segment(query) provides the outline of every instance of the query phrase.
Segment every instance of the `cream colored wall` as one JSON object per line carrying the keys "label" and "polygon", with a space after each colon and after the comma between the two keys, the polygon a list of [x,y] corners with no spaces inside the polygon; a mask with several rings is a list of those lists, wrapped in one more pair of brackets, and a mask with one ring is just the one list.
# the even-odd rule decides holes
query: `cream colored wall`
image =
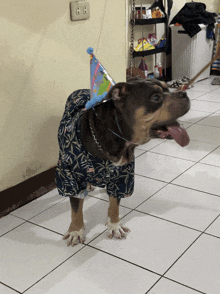
{"label": "cream colored wall", "polygon": [[83,21],[71,22],[69,16],[69,0],[0,0],[0,28],[1,32],[0,55],[0,61],[1,65],[0,94],[1,113],[0,118],[0,191],[13,186],[56,165],[58,156],[57,131],[68,95],[75,90],[82,88],[89,88],[90,69],[89,64],[89,55],[85,52],[88,46],[94,47],[95,54],[116,82],[125,81],[126,57],[126,2],[115,0],[90,0],[91,16],[89,20]]}

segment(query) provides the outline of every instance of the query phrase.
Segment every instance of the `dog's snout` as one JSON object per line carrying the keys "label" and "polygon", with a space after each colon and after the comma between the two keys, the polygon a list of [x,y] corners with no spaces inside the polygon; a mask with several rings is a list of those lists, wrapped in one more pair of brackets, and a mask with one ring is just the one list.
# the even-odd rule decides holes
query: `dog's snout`
{"label": "dog's snout", "polygon": [[180,93],[179,98],[183,98],[187,99],[188,97],[186,91],[180,91]]}
{"label": "dog's snout", "polygon": [[182,91],[183,97],[184,98],[188,97],[187,96],[187,95],[186,91]]}
{"label": "dog's snout", "polygon": [[187,94],[186,91],[178,91],[177,93],[177,97],[181,99],[188,100],[189,99]]}

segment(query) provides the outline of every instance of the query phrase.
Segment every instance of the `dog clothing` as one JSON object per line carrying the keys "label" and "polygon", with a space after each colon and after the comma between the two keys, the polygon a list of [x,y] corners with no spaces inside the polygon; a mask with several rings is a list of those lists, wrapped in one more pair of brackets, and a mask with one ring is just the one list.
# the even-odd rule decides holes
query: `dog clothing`
{"label": "dog clothing", "polygon": [[85,104],[90,100],[90,90],[85,89],[75,91],[68,97],[63,117],[60,124],[58,132],[59,152],[59,158],[56,171],[56,182],[59,194],[63,196],[69,196],[84,199],[87,195],[87,183],[104,188],[106,185],[107,194],[112,197],[123,198],[128,197],[133,193],[134,185],[134,159],[131,163],[120,166],[115,166],[112,161],[96,158],[85,149],[81,143],[80,118],[85,108]]}

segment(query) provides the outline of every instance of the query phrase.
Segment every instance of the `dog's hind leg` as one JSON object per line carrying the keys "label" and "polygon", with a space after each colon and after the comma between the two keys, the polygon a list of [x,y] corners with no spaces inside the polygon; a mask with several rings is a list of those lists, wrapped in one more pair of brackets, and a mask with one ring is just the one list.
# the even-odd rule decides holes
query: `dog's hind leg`
{"label": "dog's hind leg", "polygon": [[63,239],[67,239],[67,246],[71,245],[73,246],[78,244],[79,243],[84,243],[85,239],[84,235],[84,231],[83,212],[83,205],[84,199],[79,199],[74,197],[70,197],[71,209],[71,222],[68,230],[64,235]]}
{"label": "dog's hind leg", "polygon": [[121,239],[121,237],[126,237],[127,234],[130,230],[126,227],[120,222],[119,213],[119,209],[120,199],[113,197],[109,197],[109,203],[108,214],[108,218],[106,223],[107,227],[107,234],[109,238],[112,238],[113,236],[119,239]]}

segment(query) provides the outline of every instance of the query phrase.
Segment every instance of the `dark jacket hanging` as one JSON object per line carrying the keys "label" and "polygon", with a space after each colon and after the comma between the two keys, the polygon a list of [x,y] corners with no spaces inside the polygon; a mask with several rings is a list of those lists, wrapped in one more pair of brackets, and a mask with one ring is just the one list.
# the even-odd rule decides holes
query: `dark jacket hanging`
{"label": "dark jacket hanging", "polygon": [[206,5],[203,3],[196,2],[192,2],[190,3],[186,3],[185,5],[177,14],[172,20],[170,24],[173,24],[178,23],[182,25],[185,30],[185,31],[191,38],[198,33],[201,29],[199,25],[200,24],[204,24],[208,26],[209,30],[213,30],[214,29],[215,17],[218,15],[215,13],[211,13],[206,11]]}

